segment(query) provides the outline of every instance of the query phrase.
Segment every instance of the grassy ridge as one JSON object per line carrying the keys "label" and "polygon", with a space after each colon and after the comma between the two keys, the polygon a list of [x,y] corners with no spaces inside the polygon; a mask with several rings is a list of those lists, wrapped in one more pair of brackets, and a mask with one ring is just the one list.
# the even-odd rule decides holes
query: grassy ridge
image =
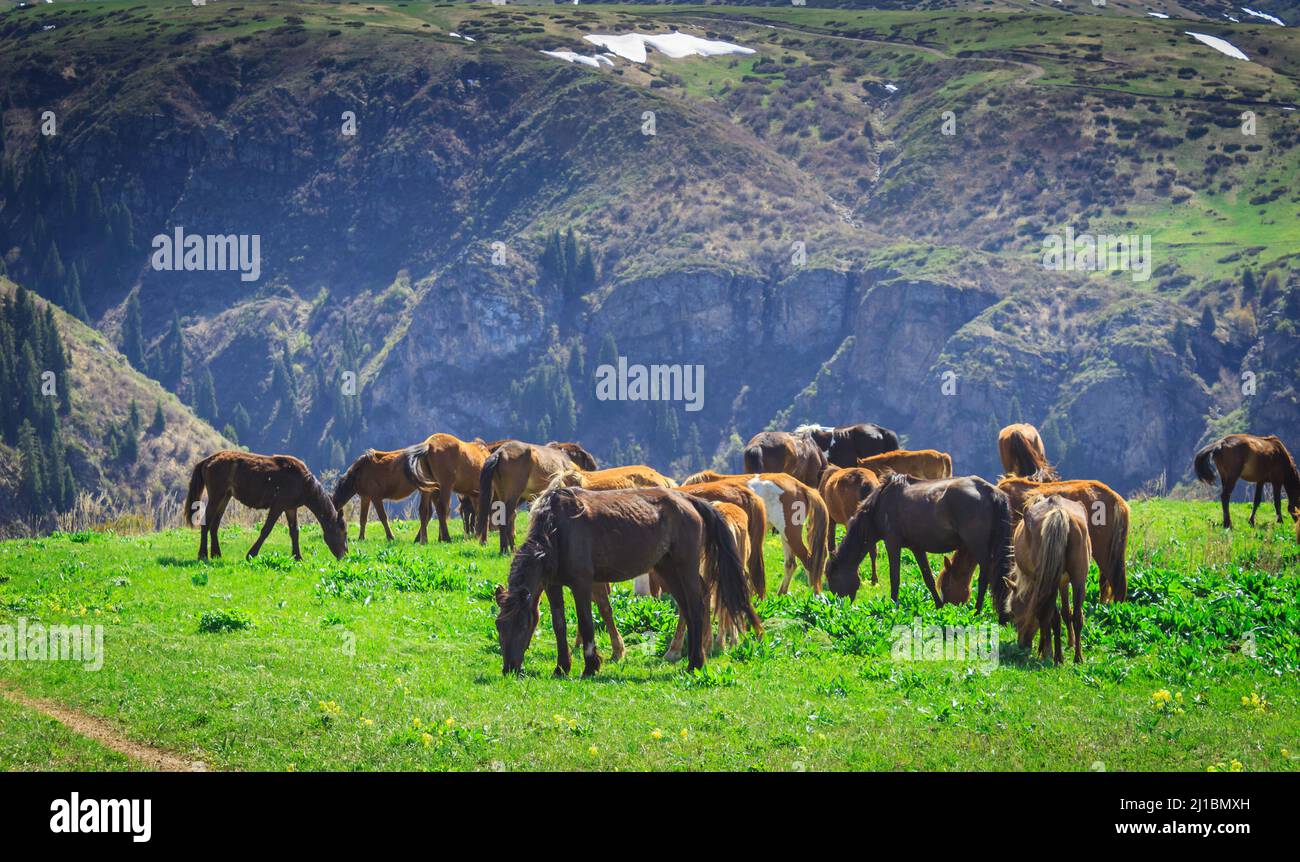
{"label": "grassy ridge", "polygon": [[[629,655],[591,680],[550,678],[555,642],[543,623],[528,654],[522,679],[500,677],[490,589],[505,576],[506,560],[471,543],[415,548],[412,523],[397,524],[398,542],[357,541],[347,562],[334,563],[310,527],[301,565],[287,558],[287,536],[278,529],[260,559],[250,564],[238,557],[254,538],[251,529],[228,530],[228,561],[195,563],[196,534],[182,530],[136,537],[83,534],[0,544],[0,619],[104,623],[105,667],[94,674],[70,663],[0,662],[0,678],[16,688],[113,720],[132,738],[236,769],[764,769],[1015,769],[1202,770],[1218,765],[1256,770],[1296,769],[1300,606],[1296,597],[1298,552],[1292,532],[1271,526],[1225,534],[1212,524],[1213,505],[1153,501],[1134,505],[1129,605],[1101,608],[1091,594],[1086,610],[1083,666],[1046,667],[1019,651],[1010,628],[1001,629],[1001,663],[994,669],[973,664],[890,660],[892,626],[990,624],[965,607],[932,608],[911,560],[904,566],[902,607],[889,604],[886,585],[865,588],[854,606],[814,598],[800,581],[791,596],[760,603],[769,633],[763,641],[746,640],[693,676],[659,658],[675,620],[671,603],[616,593],[616,613]],[[0,768],[114,764],[89,752],[69,761],[66,741],[27,733],[33,718],[0,710]],[[773,585],[780,577],[780,549],[771,537],[766,549]]]}

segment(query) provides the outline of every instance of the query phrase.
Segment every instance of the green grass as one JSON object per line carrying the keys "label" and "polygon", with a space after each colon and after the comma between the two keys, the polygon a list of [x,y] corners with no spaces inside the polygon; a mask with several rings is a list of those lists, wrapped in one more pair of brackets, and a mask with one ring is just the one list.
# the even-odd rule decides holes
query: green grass
{"label": "green grass", "polygon": [[57,721],[34,710],[11,702],[0,695],[0,769],[7,771],[120,771],[138,768],[131,760],[73,732]]}
{"label": "green grass", "polygon": [[[1297,550],[1293,533],[1273,525],[1226,534],[1212,524],[1218,506],[1160,501],[1135,503],[1130,558],[1132,603],[1102,607],[1088,597],[1082,666],[1047,667],[1018,649],[1011,628],[1002,628],[1000,665],[890,660],[893,625],[992,623],[989,609],[978,621],[969,607],[932,608],[911,559],[905,565],[901,608],[887,602],[887,583],[864,587],[855,605],[815,598],[799,579],[791,595],[759,603],[769,632],[761,642],[749,638],[693,676],[659,658],[675,620],[671,602],[615,593],[615,608],[629,654],[591,679],[553,679],[554,641],[545,622],[535,637],[521,678],[501,677],[491,587],[505,578],[506,560],[472,542],[415,548],[413,523],[400,522],[392,545],[372,536],[340,564],[327,554],[314,527],[305,530],[303,563],[289,559],[287,536],[278,528],[259,560],[243,561],[253,530],[225,529],[226,561],[195,563],[196,533],[182,530],[134,537],[87,534],[0,543],[0,620],[103,623],[106,655],[102,671],[88,672],[69,662],[2,662],[0,678],[15,688],[112,721],[131,739],[191,754],[224,769],[607,770],[1033,769],[1198,770],[1236,760],[1249,770],[1295,770],[1300,747],[1296,676],[1300,655]],[[91,743],[69,739],[33,714],[0,708],[0,768],[115,768],[125,765]],[[766,551],[772,587],[780,577],[780,549],[770,536]],[[1152,693],[1162,689],[1181,696],[1181,706],[1153,706]],[[1240,704],[1253,693],[1268,701],[1262,712]]]}

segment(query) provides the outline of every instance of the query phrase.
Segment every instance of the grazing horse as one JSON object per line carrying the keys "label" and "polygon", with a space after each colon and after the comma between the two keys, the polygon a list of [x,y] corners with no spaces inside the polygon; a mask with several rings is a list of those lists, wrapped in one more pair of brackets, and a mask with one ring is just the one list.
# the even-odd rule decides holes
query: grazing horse
{"label": "grazing horse", "polygon": [[574,469],[567,470],[558,475],[563,477],[563,486],[577,486],[592,490],[604,490],[625,489],[639,487],[653,487],[672,488],[678,486],[674,480],[645,465],[631,465],[598,470]]}
{"label": "grazing horse", "polygon": [[[515,513],[520,503],[534,498],[545,490],[557,473],[576,468],[575,464],[563,450],[510,440],[500,444],[485,460],[480,474],[478,507],[476,513],[476,532],[481,544],[486,544],[489,522],[494,520],[499,529],[500,551],[504,555],[514,548]],[[504,509],[499,519],[493,507],[499,503]]]}
{"label": "grazing horse", "polygon": [[787,473],[811,488],[816,488],[827,465],[826,456],[813,438],[810,432],[795,433],[773,431],[759,433],[751,439],[744,449],[744,470],[748,473],[783,472]]}
{"label": "grazing horse", "polygon": [[841,467],[854,467],[859,459],[899,449],[900,443],[897,433],[871,422],[832,428],[818,425],[805,425],[797,427],[794,433],[808,432],[816,444],[824,451],[830,464]]}
{"label": "grazing horse", "polygon": [[[824,475],[819,491],[828,509],[829,525],[827,532],[828,553],[834,551],[837,525],[849,523],[861,503],[880,482],[876,474],[867,468],[851,467],[850,468],[830,469]],[[871,564],[871,584],[877,584],[877,548],[873,543],[869,549]]]}
{"label": "grazing horse", "polygon": [[[778,593],[783,595],[787,592],[796,568],[796,560],[802,563],[815,593],[820,593],[828,552],[827,537],[829,518],[825,503],[817,491],[784,472],[728,475],[706,470],[687,477],[681,487],[708,482],[725,482],[747,486],[763,500],[768,526],[780,535],[784,554],[784,576]],[[807,527],[807,546],[803,536],[805,523]]]}
{"label": "grazing horse", "polygon": [[1285,489],[1288,499],[1288,510],[1293,518],[1300,517],[1300,476],[1293,458],[1277,436],[1260,437],[1247,434],[1230,434],[1196,452],[1194,462],[1195,472],[1199,480],[1210,485],[1214,485],[1216,468],[1222,483],[1221,499],[1224,528],[1232,528],[1229,502],[1236,483],[1241,479],[1255,483],[1254,505],[1248,521],[1254,527],[1257,510],[1262,502],[1264,484],[1272,484],[1275,510],[1279,524],[1284,522],[1281,509],[1281,490]]}
{"label": "grazing horse", "polygon": [[[1076,664],[1082,661],[1081,636],[1085,587],[1091,553],[1086,511],[1080,503],[1055,495],[1034,494],[1029,497],[1021,522],[1015,530],[1013,539],[1015,563],[1003,609],[1011,615],[1022,647],[1028,647],[1035,632],[1039,633],[1039,656],[1046,660],[1049,631],[1052,635],[1054,662],[1062,663],[1061,622],[1063,616],[1067,623],[1069,642],[1074,647]],[[1055,602],[1059,593],[1060,610]],[[1072,611],[1069,599],[1073,595]]]}
{"label": "grazing horse", "polygon": [[1060,477],[1056,470],[1048,462],[1041,437],[1037,429],[1032,425],[1024,423],[1018,423],[1003,427],[998,436],[998,450],[1005,475],[1027,477],[1032,477],[1040,481],[1058,481]]}
{"label": "grazing horse", "polygon": [[320,523],[325,542],[336,558],[342,559],[348,551],[345,520],[315,477],[300,459],[286,455],[267,456],[223,449],[205,458],[194,467],[188,489],[184,511],[191,526],[201,496],[206,488],[208,500],[200,515],[201,536],[198,560],[208,559],[208,538],[211,537],[212,557],[219,558],[221,553],[218,535],[221,519],[231,498],[252,509],[267,509],[268,514],[259,536],[247,554],[248,559],[256,556],[282,512],[289,528],[294,559],[301,560],[297,513],[298,507],[306,506]]}
{"label": "grazing horse", "polygon": [[964,547],[979,561],[980,573],[977,612],[982,608],[985,591],[991,584],[1000,617],[1011,560],[1011,511],[1007,495],[977,475],[937,480],[919,480],[897,472],[884,479],[861,504],[828,567],[830,588],[836,595],[854,597],[861,583],[857,570],[869,547],[883,539],[890,564],[891,599],[898,604],[901,550],[907,548],[914,556],[937,607],[943,604],[930,568],[926,553],[945,553]]}
{"label": "grazing horse", "polygon": [[[718,621],[717,627],[713,629],[713,652],[727,649],[728,644],[739,642],[741,625],[739,620],[733,619],[722,606],[716,585],[714,583],[707,598],[708,604]],[[748,558],[750,550],[749,541],[750,520],[745,510],[734,504],[716,501],[711,503],[724,518],[735,542],[739,556],[742,560]],[[666,661],[676,661],[680,659],[683,642],[686,631],[686,616],[679,613],[677,626],[672,641],[664,656]],[[763,526],[760,521],[760,537]]]}
{"label": "grazing horse", "polygon": [[427,444],[418,444],[401,450],[381,451],[369,449],[351,465],[336,485],[330,502],[340,513],[354,496],[361,496],[358,540],[364,540],[369,508],[373,504],[389,542],[394,539],[383,504],[383,500],[402,500],[417,491],[421,491],[421,534],[427,521],[424,515],[424,495],[436,490],[435,481],[426,473],[422,473],[422,456]]}
{"label": "grazing horse", "polygon": [[595,585],[631,579],[646,571],[655,571],[687,619],[690,670],[704,666],[708,619],[705,597],[716,584],[726,613],[745,619],[761,634],[761,625],[750,600],[748,585],[728,523],[711,504],[671,489],[591,491],[571,487],[556,489],[539,497],[532,509],[527,537],[511,560],[507,588],[498,586],[495,597],[500,608],[496,621],[503,660],[503,674],[517,673],[539,619],[540,595],[547,594],[557,646],[556,675],[567,675],[570,665],[562,591],[566,585],[573,594],[583,643],[584,677],[594,674],[602,664],[595,645],[591,602]]}
{"label": "grazing horse", "polygon": [[453,494],[459,497],[463,521],[476,509],[474,503],[478,495],[481,471],[490,451],[481,440],[463,441],[449,434],[437,433],[427,438],[417,449],[416,465],[418,474],[431,480],[436,487],[432,490],[421,489],[420,512],[420,529],[415,541],[427,544],[427,526],[432,509],[436,509],[439,525],[439,542],[451,542],[448,527],[450,499]]}
{"label": "grazing horse", "polygon": [[926,450],[896,450],[858,460],[857,466],[871,471],[882,478],[889,473],[901,473],[923,479],[935,479],[952,478],[952,459],[948,454],[931,449]]}
{"label": "grazing horse", "polygon": [[[1018,523],[1032,494],[1060,496],[1079,503],[1087,512],[1091,553],[1099,569],[1099,597],[1102,602],[1123,601],[1127,595],[1126,551],[1130,520],[1129,508],[1123,497],[1103,483],[1091,480],[1073,480],[1042,482],[1024,478],[1004,476],[998,481],[998,488],[1006,494],[1011,504],[1013,524]],[[970,581],[976,562],[960,548],[952,557],[946,559],[939,578],[939,585],[946,602],[962,603],[968,599]]]}
{"label": "grazing horse", "polygon": [[[592,471],[598,469],[598,464],[594,456],[578,443],[574,442],[565,442],[551,441],[545,444],[546,447],[563,451],[580,469]],[[508,438],[483,444],[491,454],[506,442],[510,442]]]}

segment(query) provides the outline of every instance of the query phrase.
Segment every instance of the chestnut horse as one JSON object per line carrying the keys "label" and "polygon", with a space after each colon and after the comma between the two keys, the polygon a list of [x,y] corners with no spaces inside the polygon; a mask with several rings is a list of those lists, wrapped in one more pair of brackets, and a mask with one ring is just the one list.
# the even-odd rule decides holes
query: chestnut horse
{"label": "chestnut horse", "polygon": [[826,456],[808,431],[797,433],[772,431],[759,433],[749,441],[744,450],[744,470],[748,473],[781,472],[787,473],[811,488],[816,488],[827,465]]}
{"label": "chestnut horse", "polygon": [[926,450],[895,450],[859,460],[856,466],[870,470],[882,479],[888,473],[903,473],[917,478],[928,479],[952,478],[952,459],[948,454],[931,449]]}
{"label": "chestnut horse", "polygon": [[[1011,504],[1013,523],[1019,523],[1028,498],[1033,494],[1058,495],[1081,504],[1087,512],[1091,552],[1099,570],[1099,597],[1102,602],[1123,601],[1127,595],[1126,551],[1130,520],[1130,509],[1123,497],[1103,483],[1091,480],[1068,480],[1053,482],[1040,482],[1025,478],[1003,476],[998,483],[998,488],[1006,494]],[[973,559],[961,549],[947,559],[939,577],[939,587],[946,601],[961,604],[969,598],[969,586],[975,564]]]}
{"label": "chestnut horse", "polygon": [[[866,468],[851,467],[837,469],[831,468],[824,474],[819,492],[827,506],[829,519],[827,534],[828,553],[834,551],[837,524],[847,525],[857,510],[860,504],[880,482],[876,474]],[[871,584],[877,584],[877,550],[874,544],[868,550],[871,561]]]}
{"label": "chestnut horse", "polygon": [[593,490],[604,490],[625,489],[639,487],[655,487],[670,488],[678,486],[674,480],[645,465],[629,465],[598,470],[574,469],[567,470],[558,475],[564,477],[563,486],[575,486]]}
{"label": "chestnut horse", "polygon": [[[728,475],[706,470],[683,479],[682,487],[709,482],[725,482],[747,486],[762,499],[766,513],[767,525],[780,535],[784,554],[784,576],[778,593],[783,595],[787,592],[796,568],[796,560],[802,563],[815,593],[820,594],[828,550],[826,537],[829,521],[826,505],[817,491],[784,472]],[[805,523],[807,527],[807,545],[803,537]]]}
{"label": "chestnut horse", "polygon": [[556,675],[566,675],[570,667],[562,589],[567,586],[573,594],[583,643],[584,677],[594,674],[602,664],[595,645],[591,604],[594,586],[630,579],[648,570],[657,574],[687,619],[690,670],[704,666],[708,619],[705,597],[716,584],[724,610],[736,618],[745,618],[761,634],[761,625],[750,600],[748,585],[734,540],[725,520],[711,504],[674,490],[655,488],[628,490],[592,491],[569,487],[556,489],[539,497],[532,508],[527,538],[512,557],[507,588],[497,586],[496,599],[500,609],[496,622],[503,661],[503,674],[518,673],[538,620],[541,592],[547,595],[557,646]]}
{"label": "chestnut horse", "polygon": [[[1060,496],[1033,494],[1028,499],[1021,522],[1015,530],[1013,541],[1015,562],[1004,607],[1014,623],[1021,647],[1028,647],[1035,632],[1039,634],[1039,656],[1046,660],[1049,630],[1053,641],[1055,663],[1062,663],[1061,626],[1062,617],[1066,619],[1070,644],[1074,646],[1076,663],[1082,661],[1081,637],[1084,595],[1091,553],[1087,512],[1081,504]],[[1060,610],[1055,602],[1059,593]],[[1072,612],[1070,602],[1071,592],[1073,596]]]}
{"label": "chestnut horse", "polygon": [[427,526],[430,516],[430,509],[436,509],[439,525],[439,542],[451,542],[448,526],[451,496],[458,495],[464,521],[474,510],[479,488],[481,471],[490,451],[480,439],[467,442],[445,433],[437,433],[427,438],[421,446],[416,461],[420,476],[430,478],[437,487],[431,491],[421,489],[420,512],[420,529],[415,541],[427,544]]}
{"label": "chestnut horse", "polygon": [[[713,652],[725,650],[729,644],[738,642],[740,637],[740,621],[733,619],[722,606],[715,583],[706,598],[718,625],[713,630]],[[724,502],[711,502],[724,518],[735,542],[739,556],[742,560],[748,558],[750,551],[749,537],[750,520],[745,510],[738,506]],[[676,661],[680,659],[683,642],[686,631],[686,616],[679,613],[677,626],[672,640],[664,656],[665,661]],[[763,526],[760,521],[760,535]]]}
{"label": "chestnut horse", "polygon": [[476,514],[476,532],[481,545],[486,543],[489,521],[499,528],[500,552],[504,555],[514,548],[515,513],[520,503],[534,498],[545,490],[556,474],[577,466],[562,449],[510,440],[499,444],[486,459],[480,472],[479,497]]}
{"label": "chestnut horse", "polygon": [[1040,481],[1058,481],[1060,477],[1056,470],[1048,462],[1041,437],[1037,429],[1032,425],[1024,423],[1018,423],[1003,427],[998,436],[998,448],[1004,474],[1013,476],[1032,477]]}
{"label": "chestnut horse", "polygon": [[985,591],[991,585],[1000,617],[1005,613],[1002,607],[1011,560],[1011,508],[1006,494],[978,476],[923,481],[897,472],[884,479],[861,504],[828,567],[830,587],[834,594],[854,598],[860,585],[858,569],[869,547],[883,539],[890,564],[891,598],[897,605],[902,548],[910,550],[937,607],[943,605],[928,562],[927,553],[945,553],[963,547],[979,561],[980,573],[977,612],[982,608]]}
{"label": "chestnut horse", "polygon": [[1284,523],[1281,508],[1281,490],[1285,489],[1288,499],[1288,510],[1293,518],[1300,517],[1300,476],[1293,458],[1277,436],[1260,437],[1247,434],[1230,434],[1196,452],[1194,462],[1195,472],[1199,480],[1210,485],[1214,485],[1216,468],[1222,483],[1221,499],[1224,528],[1232,528],[1229,502],[1236,483],[1241,479],[1255,483],[1254,505],[1248,521],[1253,528],[1257,511],[1262,501],[1264,484],[1272,484],[1274,505],[1278,523]]}
{"label": "chestnut horse", "polygon": [[748,553],[742,554],[751,583],[752,592],[760,598],[766,597],[766,575],[762,547],[768,523],[766,508],[763,499],[745,484],[723,481],[715,481],[678,486],[679,490],[712,503],[726,503],[740,509],[746,516],[748,536],[745,543]]}
{"label": "chestnut horse", "polygon": [[437,489],[432,477],[421,472],[423,466],[422,457],[427,444],[417,444],[401,450],[389,451],[368,450],[351,465],[336,485],[331,500],[334,507],[340,512],[355,495],[361,498],[358,540],[364,540],[369,508],[373,504],[389,542],[394,539],[383,504],[383,500],[402,500],[418,490],[422,493],[421,508],[421,534],[425,532],[426,517],[424,513],[423,496]]}
{"label": "chestnut horse", "polygon": [[[256,556],[282,512],[288,526],[294,559],[301,560],[297,513],[298,507],[306,506],[320,523],[326,544],[337,559],[342,559],[348,551],[345,521],[315,477],[300,459],[286,455],[267,456],[223,449],[201,460],[193,469],[184,506],[185,516],[192,527],[196,513],[202,530],[198,560],[208,559],[208,540],[210,535],[212,558],[219,558],[221,553],[218,535],[221,520],[231,497],[250,509],[268,509],[268,515],[257,539],[246,555],[249,559]],[[205,508],[198,501],[206,488],[208,498]]]}
{"label": "chestnut horse", "polygon": [[853,467],[859,459],[899,449],[900,443],[897,433],[871,422],[832,428],[818,425],[803,425],[795,429],[795,433],[808,432],[818,447],[824,451],[830,464],[841,467]]}

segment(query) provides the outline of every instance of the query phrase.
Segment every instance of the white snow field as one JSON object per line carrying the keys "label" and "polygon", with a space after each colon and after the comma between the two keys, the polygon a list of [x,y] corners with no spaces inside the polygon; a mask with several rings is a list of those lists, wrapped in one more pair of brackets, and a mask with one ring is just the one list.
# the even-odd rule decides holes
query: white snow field
{"label": "white snow field", "polygon": [[1233,58],[1247,61],[1250,59],[1241,50],[1225,40],[1214,36],[1185,30],[1185,34],[1190,36],[1224,54]]}
{"label": "white snow field", "polygon": [[678,32],[667,34],[632,34],[618,35],[590,34],[583,36],[586,41],[604,48],[618,56],[635,63],[644,63],[647,59],[647,47],[670,58],[677,59],[693,56],[718,56],[730,54],[753,54],[756,50],[726,42],[706,39]]}

